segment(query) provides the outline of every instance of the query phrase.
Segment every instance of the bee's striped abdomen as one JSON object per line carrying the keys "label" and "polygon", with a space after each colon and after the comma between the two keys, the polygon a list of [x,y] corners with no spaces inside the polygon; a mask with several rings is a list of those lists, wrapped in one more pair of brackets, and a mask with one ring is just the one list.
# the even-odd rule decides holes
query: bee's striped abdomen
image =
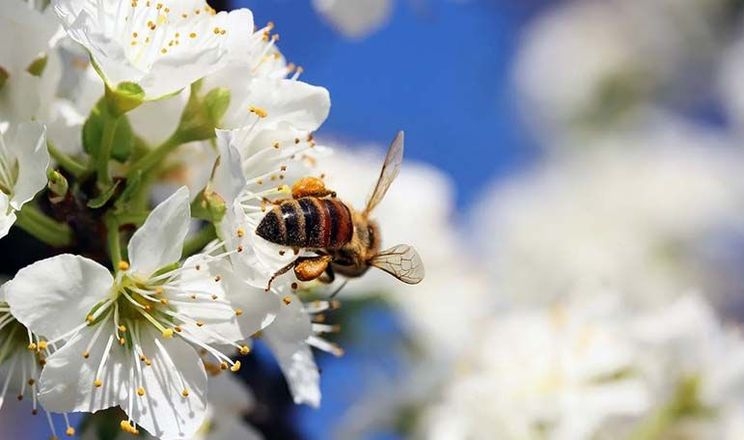
{"label": "bee's striped abdomen", "polygon": [[267,213],[258,226],[256,231],[258,235],[269,241],[286,246],[325,249],[338,249],[350,241],[353,233],[353,225],[350,210],[342,203],[333,199],[310,197],[305,197],[296,200],[292,199],[284,201]]}

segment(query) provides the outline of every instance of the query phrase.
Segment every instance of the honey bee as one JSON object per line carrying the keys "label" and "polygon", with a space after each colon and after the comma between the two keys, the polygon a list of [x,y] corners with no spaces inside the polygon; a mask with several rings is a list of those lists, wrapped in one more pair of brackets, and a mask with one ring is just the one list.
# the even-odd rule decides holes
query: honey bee
{"label": "honey bee", "polygon": [[292,198],[277,201],[269,212],[263,217],[256,230],[257,235],[273,243],[294,248],[296,252],[302,247],[317,255],[299,257],[275,273],[268,282],[267,291],[275,278],[292,269],[299,281],[310,281],[326,275],[325,281],[332,282],[336,273],[350,278],[362,276],[371,267],[376,267],[409,284],[417,284],[424,278],[424,269],[422,260],[414,248],[404,243],[380,252],[381,239],[377,223],[368,217],[380,202],[400,170],[404,147],[404,133],[400,131],[389,147],[381,172],[373,192],[363,211],[359,212],[336,198],[335,192],[328,189],[321,179],[313,177],[300,178],[291,188]]}

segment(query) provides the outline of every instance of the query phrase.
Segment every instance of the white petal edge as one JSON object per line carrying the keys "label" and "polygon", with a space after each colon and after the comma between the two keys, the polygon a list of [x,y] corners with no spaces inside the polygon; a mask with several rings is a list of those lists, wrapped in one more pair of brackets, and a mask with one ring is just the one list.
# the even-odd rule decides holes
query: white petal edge
{"label": "white petal edge", "polygon": [[179,261],[181,256],[184,241],[187,234],[190,220],[189,192],[186,187],[182,187],[160,204],[150,213],[142,227],[135,232],[130,241],[128,247],[131,271],[142,276],[148,276],[157,270],[165,266]]}
{"label": "white petal edge", "polygon": [[108,269],[92,260],[72,254],[63,254],[36,262],[20,270],[13,279],[2,286],[13,315],[33,332],[50,339],[59,338],[84,322],[92,307],[107,297],[113,284],[113,278]]}

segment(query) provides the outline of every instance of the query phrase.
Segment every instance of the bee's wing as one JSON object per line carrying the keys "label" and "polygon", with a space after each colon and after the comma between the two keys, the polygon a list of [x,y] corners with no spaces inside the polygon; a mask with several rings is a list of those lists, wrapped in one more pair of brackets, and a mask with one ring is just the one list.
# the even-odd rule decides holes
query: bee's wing
{"label": "bee's wing", "polygon": [[398,174],[401,166],[404,147],[404,132],[400,130],[391,144],[387,153],[385,159],[379,178],[372,194],[368,200],[364,213],[369,214],[379,203],[383,198],[389,187]]}
{"label": "bee's wing", "polygon": [[403,244],[399,244],[389,249],[382,251],[370,261],[371,265],[387,272],[402,281],[409,284],[416,284],[423,280],[425,273],[423,263],[419,255],[413,247]]}

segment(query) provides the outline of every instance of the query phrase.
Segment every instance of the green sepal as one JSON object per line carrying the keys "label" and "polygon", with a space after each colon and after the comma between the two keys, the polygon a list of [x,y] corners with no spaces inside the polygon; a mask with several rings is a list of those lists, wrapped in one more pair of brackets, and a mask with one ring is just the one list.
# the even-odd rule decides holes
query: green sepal
{"label": "green sepal", "polygon": [[116,190],[121,182],[120,180],[116,180],[114,184],[109,187],[104,191],[97,197],[88,201],[87,206],[93,209],[97,209],[103,207],[111,198],[115,194]]}
{"label": "green sepal", "polygon": [[145,101],[145,92],[138,84],[131,82],[122,82],[117,85],[116,90],[106,86],[105,96],[109,111],[113,115],[122,115],[136,108]]}
{"label": "green sepal", "polygon": [[[103,140],[104,126],[108,120],[115,117],[108,111],[106,98],[101,98],[91,112],[83,127],[82,135],[83,145],[85,152],[94,157],[98,156],[101,144]],[[120,162],[125,162],[129,157],[133,149],[135,139],[133,131],[127,117],[124,114],[120,119],[116,126],[111,154],[111,158]]]}
{"label": "green sepal", "polygon": [[175,263],[170,264],[160,268],[151,275],[150,274],[150,278],[154,278],[177,269],[181,266],[179,262],[175,262]]}
{"label": "green sepal", "polygon": [[44,55],[37,58],[30,63],[26,70],[28,73],[34,76],[39,77],[42,75],[46,67],[48,60],[48,55]]}
{"label": "green sepal", "polygon": [[202,86],[200,81],[192,85],[189,101],[183,111],[178,129],[179,139],[182,139],[184,143],[188,142],[211,139],[215,137],[215,128],[219,127],[224,116],[230,104],[230,91],[226,88],[216,88],[209,91],[203,97],[199,92]]}
{"label": "green sepal", "polygon": [[197,195],[191,204],[191,214],[193,218],[205,220],[218,225],[224,217],[227,211],[227,206],[224,199],[217,193],[207,187]]}

